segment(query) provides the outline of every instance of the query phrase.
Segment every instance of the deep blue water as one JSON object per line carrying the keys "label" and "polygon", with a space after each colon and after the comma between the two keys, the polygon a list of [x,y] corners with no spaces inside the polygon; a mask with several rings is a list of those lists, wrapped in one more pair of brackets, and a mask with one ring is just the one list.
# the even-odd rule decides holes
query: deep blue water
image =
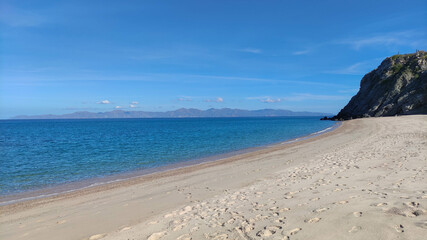
{"label": "deep blue water", "polygon": [[88,179],[137,170],[157,167],[258,146],[266,145],[310,134],[335,125],[330,121],[320,121],[318,117],[267,117],[263,118],[197,118],[175,119],[111,119],[77,120],[0,120],[0,194],[5,195]]}

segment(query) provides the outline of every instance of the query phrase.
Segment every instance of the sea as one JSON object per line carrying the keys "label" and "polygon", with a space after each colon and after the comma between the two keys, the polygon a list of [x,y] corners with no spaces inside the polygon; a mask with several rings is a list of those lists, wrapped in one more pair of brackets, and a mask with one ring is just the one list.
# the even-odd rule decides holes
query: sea
{"label": "sea", "polygon": [[110,181],[162,170],[172,167],[181,166],[214,160],[235,154],[281,143],[292,142],[304,137],[330,130],[337,124],[331,121],[320,121],[318,117],[257,117],[245,118],[191,118],[157,119],[88,119],[58,120],[0,120],[0,196],[6,196],[62,186],[76,186],[83,187],[104,182],[106,178]]}

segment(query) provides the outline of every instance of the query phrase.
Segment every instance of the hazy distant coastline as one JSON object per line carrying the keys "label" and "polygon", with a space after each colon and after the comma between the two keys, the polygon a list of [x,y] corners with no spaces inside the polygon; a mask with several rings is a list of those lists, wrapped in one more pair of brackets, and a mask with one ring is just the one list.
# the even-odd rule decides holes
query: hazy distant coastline
{"label": "hazy distant coastline", "polygon": [[201,117],[270,117],[293,116],[331,116],[331,113],[311,112],[301,111],[303,112],[296,112],[288,110],[272,109],[248,110],[224,108],[220,109],[210,108],[212,109],[202,110],[191,108],[181,108],[173,111],[159,112],[137,111],[131,111],[115,110],[107,112],[95,112],[81,111],[68,114],[56,115],[51,114],[43,115],[22,115],[16,116],[10,119],[96,119],[119,118],[188,118],[192,117],[196,118]]}

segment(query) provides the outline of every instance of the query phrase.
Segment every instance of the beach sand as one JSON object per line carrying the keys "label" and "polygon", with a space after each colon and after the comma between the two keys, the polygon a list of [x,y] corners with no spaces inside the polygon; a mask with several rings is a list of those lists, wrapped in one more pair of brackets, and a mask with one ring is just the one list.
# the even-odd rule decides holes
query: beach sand
{"label": "beach sand", "polygon": [[48,198],[34,200],[0,207],[0,239],[175,239],[362,239],[427,239],[427,115],[361,119],[346,121],[338,129],[304,141],[287,144],[279,144],[272,147],[222,160],[145,176],[126,181],[96,187]]}

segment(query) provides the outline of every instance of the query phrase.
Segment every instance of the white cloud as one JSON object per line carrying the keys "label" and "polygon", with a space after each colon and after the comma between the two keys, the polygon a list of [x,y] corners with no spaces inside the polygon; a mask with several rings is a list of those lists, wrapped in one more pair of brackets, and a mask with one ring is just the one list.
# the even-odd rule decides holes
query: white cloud
{"label": "white cloud", "polygon": [[189,101],[189,102],[194,100],[190,97],[180,97],[176,100],[181,101]]}
{"label": "white cloud", "polygon": [[272,103],[281,102],[281,99],[279,98],[274,99],[270,98],[267,98],[263,99],[259,99],[261,102],[266,103]]}
{"label": "white cloud", "polygon": [[137,106],[133,104],[130,104],[129,107],[132,108],[137,108]]}
{"label": "white cloud", "polygon": [[100,104],[110,104],[112,103],[108,100],[103,100],[96,103]]}
{"label": "white cloud", "polygon": [[245,99],[252,100],[257,100],[264,103],[275,103],[280,102],[283,100],[280,98],[276,98],[268,96],[264,96],[260,97],[248,97]]}
{"label": "white cloud", "polygon": [[136,105],[140,103],[136,101],[134,101],[130,103],[133,105]]}
{"label": "white cloud", "polygon": [[261,54],[262,52],[262,50],[261,49],[251,48],[246,48],[242,49],[237,50],[239,51],[249,53],[257,54]]}
{"label": "white cloud", "polygon": [[213,102],[220,103],[224,102],[223,98],[219,97],[218,97],[214,99],[206,99],[205,102]]}
{"label": "white cloud", "polygon": [[115,106],[115,109],[120,109],[124,107],[121,106]]}

